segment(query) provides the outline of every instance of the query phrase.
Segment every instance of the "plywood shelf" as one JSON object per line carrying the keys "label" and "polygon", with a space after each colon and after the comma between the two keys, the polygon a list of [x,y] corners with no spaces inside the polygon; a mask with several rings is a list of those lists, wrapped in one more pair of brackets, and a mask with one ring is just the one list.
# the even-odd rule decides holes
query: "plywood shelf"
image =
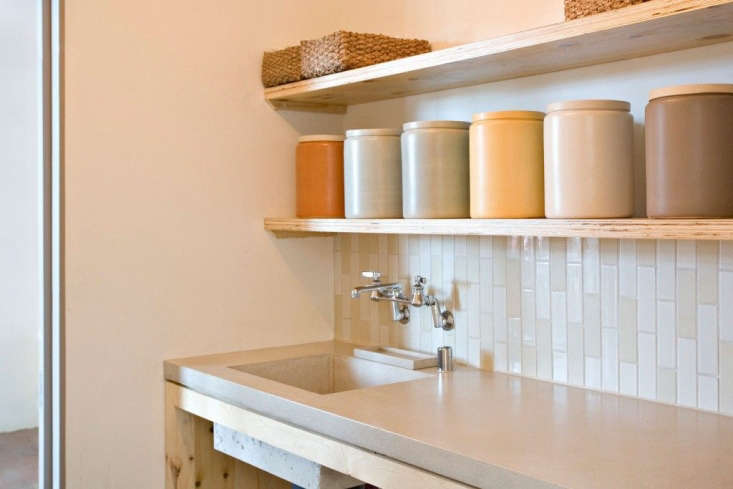
{"label": "plywood shelf", "polygon": [[356,233],[381,234],[462,235],[483,235],[567,237],[622,238],[627,239],[686,239],[709,240],[733,240],[733,219],[652,219],[640,218],[618,219],[411,219],[310,219],[288,218],[265,218],[264,229],[277,233]]}
{"label": "plywood shelf", "polygon": [[278,109],[344,112],[348,105],[369,102],[550,72],[695,47],[733,40],[733,0],[654,0],[642,4],[568,22],[543,27],[420,55],[266,89],[265,99]]}

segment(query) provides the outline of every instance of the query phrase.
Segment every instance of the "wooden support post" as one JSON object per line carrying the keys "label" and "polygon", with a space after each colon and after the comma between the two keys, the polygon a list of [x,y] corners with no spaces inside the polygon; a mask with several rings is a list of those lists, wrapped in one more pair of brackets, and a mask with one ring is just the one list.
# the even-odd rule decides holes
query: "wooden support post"
{"label": "wooden support post", "polygon": [[174,398],[166,388],[165,406],[165,489],[290,489],[290,483],[215,450],[213,446],[213,423],[176,407]]}

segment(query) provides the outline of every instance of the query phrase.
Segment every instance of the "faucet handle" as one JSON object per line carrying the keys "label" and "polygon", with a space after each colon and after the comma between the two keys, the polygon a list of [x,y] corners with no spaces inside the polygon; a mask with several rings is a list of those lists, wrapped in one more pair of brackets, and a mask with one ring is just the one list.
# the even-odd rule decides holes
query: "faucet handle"
{"label": "faucet handle", "polygon": [[420,275],[416,275],[414,278],[413,283],[413,287],[420,288],[421,288],[427,283],[427,279],[424,277]]}
{"label": "faucet handle", "polygon": [[380,272],[374,271],[361,271],[361,276],[365,278],[369,278],[373,280],[373,282],[380,282],[382,274]]}

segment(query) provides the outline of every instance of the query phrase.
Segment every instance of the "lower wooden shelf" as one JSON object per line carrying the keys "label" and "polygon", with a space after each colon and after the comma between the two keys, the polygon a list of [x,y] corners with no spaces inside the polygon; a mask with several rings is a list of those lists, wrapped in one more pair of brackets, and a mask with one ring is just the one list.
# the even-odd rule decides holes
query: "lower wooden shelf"
{"label": "lower wooden shelf", "polygon": [[659,219],[637,218],[615,219],[319,219],[285,218],[264,218],[264,229],[277,233],[349,233],[390,234],[516,236],[575,237],[649,239],[733,240],[733,219]]}

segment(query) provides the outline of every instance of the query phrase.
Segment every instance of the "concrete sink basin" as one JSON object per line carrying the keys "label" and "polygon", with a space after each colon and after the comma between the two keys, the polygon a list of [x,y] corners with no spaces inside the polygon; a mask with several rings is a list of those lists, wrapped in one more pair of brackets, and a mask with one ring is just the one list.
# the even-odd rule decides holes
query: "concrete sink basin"
{"label": "concrete sink basin", "polygon": [[239,371],[319,394],[327,394],[414,380],[428,378],[431,374],[401,368],[344,355],[329,353],[240,365],[231,367]]}

